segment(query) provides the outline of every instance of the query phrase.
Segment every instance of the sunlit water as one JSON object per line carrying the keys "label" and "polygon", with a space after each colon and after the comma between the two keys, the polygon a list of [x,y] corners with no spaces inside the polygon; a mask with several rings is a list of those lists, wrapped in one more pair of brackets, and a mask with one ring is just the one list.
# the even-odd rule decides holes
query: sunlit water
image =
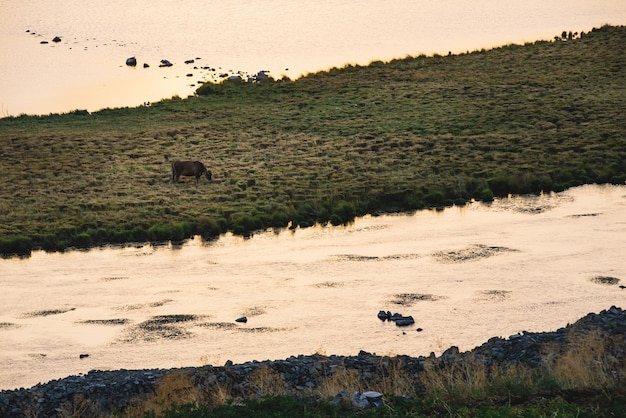
{"label": "sunlit water", "polygon": [[[255,234],[250,240],[228,235],[208,244],[196,239],[180,248],[149,246],[50,254],[36,251],[29,259],[0,260],[0,388],[16,388],[95,369],[142,368],[163,368],[282,358],[313,353],[356,355],[361,350],[382,354],[429,355],[455,345],[466,351],[495,336],[507,337],[522,331],[550,331],[613,305],[624,307],[626,292],[617,285],[626,283],[626,186],[583,186],[560,194],[499,200],[488,206],[480,203],[438,211],[420,211],[412,215],[365,217],[346,227],[322,227]],[[380,309],[414,316],[416,324],[403,329],[377,318]],[[154,320],[190,319],[158,327]],[[247,324],[234,321],[243,315],[248,318]],[[604,283],[596,277],[619,279]]]}
{"label": "sunlit water", "polygon": [[[43,114],[81,109],[96,110],[106,107],[135,106],[176,94],[185,97],[193,93],[199,82],[217,80],[222,73],[270,71],[275,78],[286,75],[293,79],[303,74],[349,63],[367,64],[376,59],[387,60],[408,55],[455,53],[541,39],[550,40],[563,31],[587,31],[605,24],[626,24],[626,3],[622,0],[487,0],[465,1],[398,0],[391,3],[378,0],[349,1],[239,0],[235,1],[193,0],[176,1],[166,0],[56,0],[40,1],[0,0],[0,117],[25,113]],[[138,65],[135,69],[125,65],[126,57],[137,56]],[[172,61],[174,67],[158,68],[161,59]],[[62,38],[61,43],[50,42],[56,35]],[[201,57],[190,65],[184,61]],[[144,70],[143,62],[151,66]]]}

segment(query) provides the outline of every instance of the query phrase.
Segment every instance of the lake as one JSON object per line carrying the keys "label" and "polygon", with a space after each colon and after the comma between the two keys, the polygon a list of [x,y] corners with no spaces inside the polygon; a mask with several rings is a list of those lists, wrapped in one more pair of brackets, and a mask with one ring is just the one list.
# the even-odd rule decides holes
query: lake
{"label": "lake", "polygon": [[[0,57],[0,117],[23,114],[43,114],[81,109],[92,111],[107,107],[135,106],[173,96],[188,97],[203,81],[218,81],[222,74],[253,74],[267,69],[276,79],[284,75],[294,79],[304,74],[352,63],[365,65],[374,60],[388,60],[407,56],[458,53],[508,44],[550,40],[563,31],[587,31],[605,24],[626,24],[626,3],[622,0],[529,0],[525,1],[479,0],[469,2],[465,0],[428,1],[424,0],[372,1],[321,0],[317,1],[270,0],[217,1],[213,0],[136,0],[131,2],[118,0],[54,0],[35,2],[0,0]],[[125,66],[126,58],[137,57],[138,67]],[[173,67],[158,67],[162,58],[173,62]],[[51,42],[56,35],[62,42]]]}
{"label": "lake", "polygon": [[[466,351],[496,336],[506,337],[524,331],[551,331],[613,305],[623,307],[626,291],[618,286],[626,284],[626,186],[586,185],[560,193],[499,199],[490,204],[477,203],[440,210],[425,210],[410,214],[359,218],[351,225],[261,232],[247,239],[227,234],[210,243],[195,239],[181,246],[138,246],[52,253],[35,251],[29,259],[0,259],[0,389],[23,387],[91,370],[163,368],[287,358],[292,355],[313,353],[355,355],[361,350],[379,354],[438,355],[453,344]],[[379,309],[413,316],[415,324],[404,328],[377,319]],[[245,315],[247,323],[235,322]]]}

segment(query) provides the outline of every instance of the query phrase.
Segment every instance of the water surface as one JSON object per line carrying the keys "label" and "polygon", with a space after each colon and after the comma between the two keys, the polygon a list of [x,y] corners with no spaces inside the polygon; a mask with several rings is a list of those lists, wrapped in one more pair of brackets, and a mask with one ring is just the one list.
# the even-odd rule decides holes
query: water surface
{"label": "water surface", "polygon": [[[248,239],[227,235],[209,244],[196,239],[180,248],[150,246],[70,252],[64,254],[36,252],[28,259],[0,260],[0,389],[27,386],[95,369],[163,368],[285,358],[292,355],[317,353],[355,355],[361,350],[381,354],[429,355],[455,345],[466,351],[494,336],[506,337],[522,331],[550,331],[613,305],[624,307],[626,292],[618,287],[626,282],[626,186],[583,186],[563,193],[532,197],[513,197],[485,205],[479,203],[437,211],[420,211],[416,214],[359,218],[349,227],[322,227],[261,233]],[[417,324],[403,329],[377,319],[379,309],[413,316]],[[234,321],[243,315],[248,318],[247,324]]]}
{"label": "water surface", "polygon": [[[0,0],[0,117],[25,113],[43,114],[81,109],[92,111],[106,107],[135,106],[176,94],[185,97],[194,91],[199,82],[218,79],[220,74],[253,73],[267,69],[277,78],[283,75],[296,78],[300,75],[350,63],[367,64],[373,60],[387,60],[408,55],[457,53],[508,44],[552,39],[563,31],[587,31],[605,24],[626,24],[626,2],[619,0],[505,0],[448,0],[444,1],[398,0],[392,3],[376,0],[348,1],[238,0],[234,1],[192,0],[173,1],[169,0],[54,0],[31,2],[16,0]],[[126,67],[125,60],[135,55],[139,63],[137,68]],[[175,65],[170,68],[158,68],[161,59],[167,59]],[[50,42],[56,35],[62,38],[61,43]],[[141,68],[147,62],[151,68]]]}

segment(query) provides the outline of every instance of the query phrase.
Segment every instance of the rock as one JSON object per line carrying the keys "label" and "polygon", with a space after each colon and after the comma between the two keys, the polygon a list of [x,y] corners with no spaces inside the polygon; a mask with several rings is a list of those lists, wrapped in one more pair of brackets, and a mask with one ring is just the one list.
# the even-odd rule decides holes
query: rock
{"label": "rock", "polygon": [[195,60],[194,59],[190,59],[185,61],[184,60],[185,64],[191,64],[195,62]]}
{"label": "rock", "polygon": [[411,316],[406,316],[408,317],[403,317],[396,320],[396,326],[403,327],[413,325],[415,322],[413,317]]}
{"label": "rock", "polygon": [[129,66],[135,67],[137,65],[137,61],[135,57],[131,57],[126,59],[126,65]]}
{"label": "rock", "polygon": [[395,313],[392,315],[387,318],[391,321],[395,321],[399,319],[403,318],[403,315],[399,313]]}
{"label": "rock", "polygon": [[40,41],[40,44],[48,44],[48,41]]}
{"label": "rock", "polygon": [[390,316],[389,313],[382,310],[378,312],[378,318],[382,321],[388,320]]}
{"label": "rock", "polygon": [[382,406],[383,404],[383,396],[381,393],[374,391],[367,391],[362,394],[366,397],[366,398],[371,406],[378,407]]}
{"label": "rock", "polygon": [[239,323],[247,323],[247,318],[246,316],[242,316],[244,317],[237,318],[235,321]]}
{"label": "rock", "polygon": [[143,68],[149,68],[150,67],[149,64],[145,63],[143,64]]}
{"label": "rock", "polygon": [[161,61],[161,65],[160,63],[159,67],[170,67],[174,65],[168,60],[164,59],[162,60]]}
{"label": "rock", "polygon": [[361,409],[366,409],[370,407],[370,404],[368,400],[364,394],[360,392],[354,392],[352,398],[351,403],[353,407]]}
{"label": "rock", "polygon": [[261,71],[259,71],[256,75],[256,80],[259,81],[263,81],[268,80],[270,79],[269,72],[270,71],[263,70]]}
{"label": "rock", "polygon": [[81,359],[89,357],[89,354],[83,353],[84,354],[80,354],[79,357]]}
{"label": "rock", "polygon": [[59,36],[55,36],[52,40],[52,42],[59,43],[57,42],[61,42],[61,38]]}
{"label": "rock", "polygon": [[228,80],[233,81],[241,81],[242,79],[242,77],[238,75],[232,75],[228,77]]}

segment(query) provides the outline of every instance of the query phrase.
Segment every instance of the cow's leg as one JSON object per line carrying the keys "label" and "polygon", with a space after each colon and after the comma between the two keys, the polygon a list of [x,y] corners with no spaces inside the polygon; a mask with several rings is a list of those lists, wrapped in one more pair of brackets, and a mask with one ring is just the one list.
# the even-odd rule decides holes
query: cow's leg
{"label": "cow's leg", "polygon": [[170,183],[177,183],[178,181],[178,176],[181,175],[176,172],[175,164],[173,163],[172,162],[171,169]]}

